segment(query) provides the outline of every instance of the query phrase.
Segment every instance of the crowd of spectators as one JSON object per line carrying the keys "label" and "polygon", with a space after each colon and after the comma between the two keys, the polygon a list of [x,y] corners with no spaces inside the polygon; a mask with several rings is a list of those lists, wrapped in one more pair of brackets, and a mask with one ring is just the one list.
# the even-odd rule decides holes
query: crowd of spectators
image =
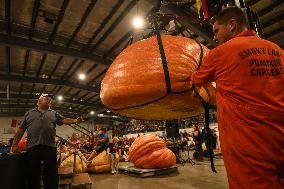
{"label": "crowd of spectators", "polygon": [[[150,121],[136,120],[132,119],[130,122],[123,124],[118,125],[111,127],[108,128],[108,130],[112,130],[112,134],[118,136],[123,136],[128,134],[132,134],[145,133],[159,131],[165,131],[166,127],[166,121]],[[185,129],[190,128],[193,126],[191,125],[196,125],[200,127],[203,127],[204,123],[204,116],[202,113],[201,115],[192,117],[191,118],[178,120],[179,129]],[[217,119],[215,114],[210,114],[210,122],[217,122],[216,118]]]}

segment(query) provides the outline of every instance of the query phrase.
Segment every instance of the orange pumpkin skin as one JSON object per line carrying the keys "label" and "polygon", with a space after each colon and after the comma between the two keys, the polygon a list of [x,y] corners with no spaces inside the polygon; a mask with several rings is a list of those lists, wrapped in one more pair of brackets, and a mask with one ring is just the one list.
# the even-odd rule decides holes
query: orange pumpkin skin
{"label": "orange pumpkin skin", "polygon": [[21,151],[25,151],[27,148],[27,140],[28,139],[24,138],[23,139],[22,138],[18,144],[18,149]]}
{"label": "orange pumpkin skin", "polygon": [[[152,37],[148,39],[137,42],[127,48],[117,57],[109,68],[102,82],[100,96],[104,105],[113,112],[123,116],[139,119],[154,120],[169,120],[189,117],[197,115],[203,112],[202,100],[200,99],[191,88],[189,76],[198,68],[201,53],[200,45],[194,40],[182,37],[163,35],[162,39],[167,61],[170,78],[171,88],[171,93],[167,95],[165,78],[160,53],[158,46],[156,37]],[[214,89],[210,83],[209,88],[210,93],[208,95],[204,88],[200,88],[199,93],[206,101],[211,100],[211,94],[215,94]],[[204,46],[202,46],[204,56],[210,51]]]}
{"label": "orange pumpkin skin", "polygon": [[155,135],[144,135],[135,139],[129,150],[129,159],[136,167],[153,169],[164,168],[170,167],[176,164],[176,157],[172,151],[166,147],[166,144],[162,139]]}

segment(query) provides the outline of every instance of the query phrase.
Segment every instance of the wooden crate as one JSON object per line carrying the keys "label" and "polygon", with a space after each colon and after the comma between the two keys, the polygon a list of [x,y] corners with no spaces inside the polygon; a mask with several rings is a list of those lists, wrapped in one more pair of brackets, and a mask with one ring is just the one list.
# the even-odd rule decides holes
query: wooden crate
{"label": "wooden crate", "polygon": [[58,174],[60,178],[71,178],[73,175],[73,167],[59,167],[58,170]]}
{"label": "wooden crate", "polygon": [[91,178],[90,177],[88,173],[81,173],[79,174],[74,174],[72,180],[72,188],[74,189],[74,188],[78,189],[85,188],[91,188],[92,184]]}

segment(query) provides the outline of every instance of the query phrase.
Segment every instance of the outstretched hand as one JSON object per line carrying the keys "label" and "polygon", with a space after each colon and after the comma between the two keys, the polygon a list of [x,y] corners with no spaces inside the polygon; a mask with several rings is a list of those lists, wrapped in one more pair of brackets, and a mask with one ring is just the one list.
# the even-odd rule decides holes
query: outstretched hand
{"label": "outstretched hand", "polygon": [[84,121],[82,117],[78,117],[76,120],[77,125],[78,124]]}

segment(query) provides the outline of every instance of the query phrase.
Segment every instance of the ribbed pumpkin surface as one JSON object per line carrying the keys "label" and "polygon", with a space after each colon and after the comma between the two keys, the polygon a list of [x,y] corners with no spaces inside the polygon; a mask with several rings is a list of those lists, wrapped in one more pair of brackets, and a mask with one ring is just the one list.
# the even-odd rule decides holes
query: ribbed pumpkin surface
{"label": "ribbed pumpkin surface", "polygon": [[[110,172],[111,168],[111,160],[108,152],[103,151],[95,157],[92,161],[91,165],[87,168],[87,172],[90,173],[101,173]],[[116,164],[118,164],[119,160],[119,156],[117,153],[116,158]]]}
{"label": "ribbed pumpkin surface", "polygon": [[[78,156],[76,156],[75,171],[75,173],[82,173],[86,172],[87,167],[84,161]],[[60,167],[74,167],[74,155],[70,155],[70,156],[66,158],[62,163],[61,161]]]}
{"label": "ribbed pumpkin surface", "polygon": [[171,150],[167,148],[165,143],[162,139],[155,135],[144,135],[135,139],[129,150],[129,159],[136,167],[143,168],[165,168],[170,167],[176,164],[176,158],[174,154]]}
{"label": "ribbed pumpkin surface", "polygon": [[[200,99],[194,92],[189,85],[189,78],[192,72],[196,70],[200,61],[201,48],[199,44],[194,40],[182,37],[164,35],[162,39],[167,61],[170,79],[171,89],[171,93],[167,95],[165,76],[159,49],[156,37],[152,37],[148,39],[137,42],[128,47],[117,57],[109,68],[102,82],[100,97],[103,103],[107,108],[116,113],[124,116],[141,119],[154,120],[166,120],[182,118],[198,115],[203,112],[202,103]],[[210,97],[202,87],[199,93],[204,99],[208,101]],[[204,46],[202,46],[204,56],[210,51]],[[210,85],[210,91],[215,89]]]}

